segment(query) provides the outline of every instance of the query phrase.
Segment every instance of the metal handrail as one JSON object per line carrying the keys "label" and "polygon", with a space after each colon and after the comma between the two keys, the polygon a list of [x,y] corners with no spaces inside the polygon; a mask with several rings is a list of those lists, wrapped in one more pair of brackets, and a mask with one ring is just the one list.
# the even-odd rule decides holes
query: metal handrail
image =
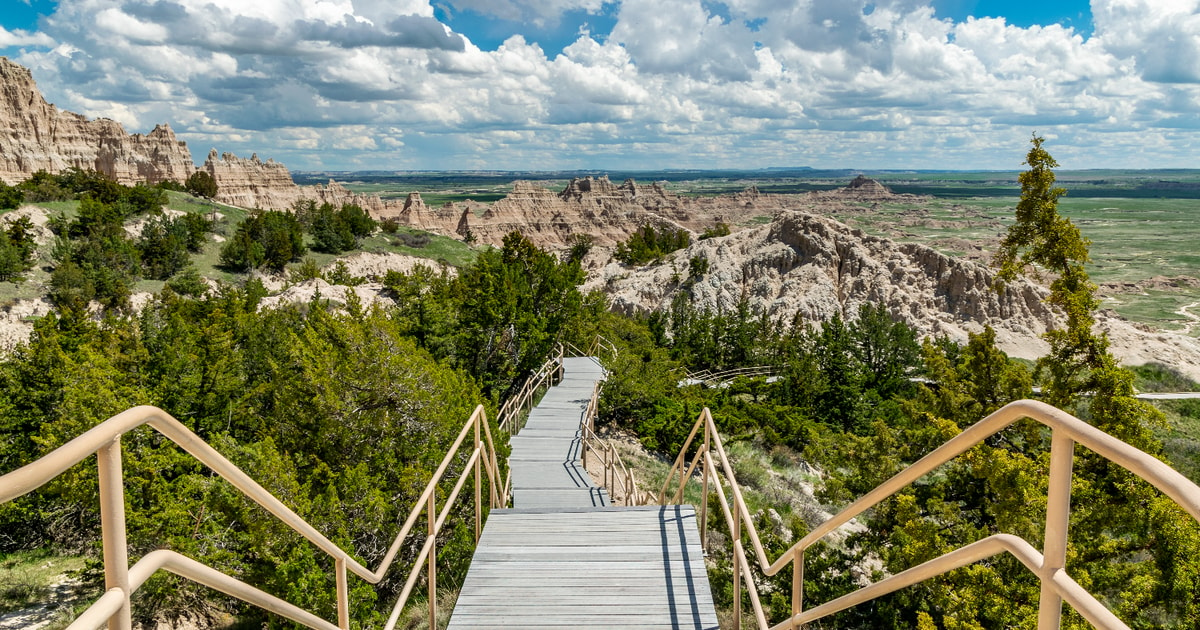
{"label": "metal handrail", "polygon": [[719,371],[703,370],[693,373],[689,373],[685,376],[685,380],[691,380],[706,384],[728,380],[733,377],[744,376],[748,377],[767,376],[774,376],[778,372],[780,368],[773,366],[752,366],[750,367],[733,368]]}
{"label": "metal handrail", "polygon": [[[1104,630],[1129,628],[1065,572],[1073,451],[1077,442],[1151,483],[1200,522],[1200,487],[1161,461],[1063,411],[1039,401],[1021,400],[1009,404],[968,428],[818,526],[772,562],[768,560],[708,407],[704,408],[688,436],[659,493],[658,502],[666,504],[674,475],[679,474],[678,486],[670,500],[679,504],[685,487],[699,466],[704,499],[700,504],[701,541],[707,546],[707,498],[711,478],[734,544],[734,625],[741,628],[741,579],[745,579],[759,628],[768,628],[742,539],[744,528],[761,572],[771,577],[791,563],[793,570],[792,615],[770,630],[793,628],[999,553],[1009,552],[1041,580],[1038,630],[1058,629],[1064,600],[1093,625]],[[1024,417],[1032,419],[1052,429],[1044,549],[1040,553],[1024,540],[1007,534],[993,535],[811,609],[803,610],[804,553],[808,548],[844,524],[926,474]],[[696,454],[689,461],[686,454],[702,428],[702,437]],[[728,483],[733,504],[725,497],[724,482]]]}
{"label": "metal handrail", "polygon": [[[101,519],[106,592],[69,626],[69,630],[92,630],[107,622],[110,630],[131,629],[131,596],[157,569],[165,569],[306,626],[323,630],[349,628],[348,570],[373,585],[383,580],[419,516],[424,512],[428,525],[425,543],[412,568],[385,628],[393,629],[425,563],[427,574],[430,627],[436,627],[436,538],[468,477],[467,471],[473,469],[476,543],[482,528],[482,478],[485,470],[489,483],[489,506],[496,509],[508,504],[507,486],[500,486],[495,445],[482,404],[474,410],[423,491],[378,567],[373,572],[322,534],[171,415],[154,406],[134,407],[105,421],[30,464],[0,476],[0,503],[11,501],[42,486],[95,452],[98,460]],[[171,551],[153,551],[130,568],[126,537],[121,436],[145,424],[164,435],[334,560],[338,618],[336,625],[221,572]],[[438,512],[435,490],[472,430],[474,447],[453,490]]]}
{"label": "metal handrail", "polygon": [[[638,490],[638,485],[634,473],[626,466],[619,453],[610,443],[597,435],[594,429],[602,383],[597,381],[581,422],[581,444],[580,448],[583,467],[587,469],[589,451],[600,455],[603,469],[602,486],[608,488],[610,497],[615,501],[619,495],[626,506],[648,505],[653,502],[654,496],[650,493]],[[619,487],[620,493],[615,492]]]}
{"label": "metal handrail", "polygon": [[509,398],[501,407],[497,414],[497,424],[500,429],[512,435],[516,435],[522,427],[516,426],[516,419],[522,414],[530,412],[533,407],[535,398],[539,389],[548,382],[552,386],[556,378],[561,379],[563,367],[564,346],[559,343],[556,356],[552,356],[532,375],[528,378],[516,395]]}
{"label": "metal handrail", "polygon": [[619,353],[617,348],[614,343],[602,335],[596,334],[586,350],[582,349],[570,342],[562,342],[561,347],[572,352],[571,357],[598,357],[600,349],[606,351],[610,357],[616,357]]}

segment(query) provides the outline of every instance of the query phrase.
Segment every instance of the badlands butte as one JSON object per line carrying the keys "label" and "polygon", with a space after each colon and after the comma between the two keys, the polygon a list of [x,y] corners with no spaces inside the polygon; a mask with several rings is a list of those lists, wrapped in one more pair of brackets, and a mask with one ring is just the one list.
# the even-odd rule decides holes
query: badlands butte
{"label": "badlands butte", "polygon": [[[999,346],[1016,357],[1035,358],[1047,350],[1041,336],[1057,317],[1042,301],[1047,289],[1027,281],[1011,282],[1003,292],[993,290],[994,273],[985,263],[948,256],[929,247],[871,236],[829,217],[862,205],[900,201],[919,204],[922,199],[894,194],[876,181],[861,176],[839,190],[798,194],[762,194],[752,187],[740,193],[701,197],[675,195],[662,185],[628,180],[618,184],[602,176],[575,179],[558,191],[527,181],[515,181],[506,197],[492,203],[452,202],[432,208],[415,191],[402,201],[355,193],[335,181],[316,186],[298,186],[283,163],[210,150],[203,164],[194,164],[190,150],[165,123],[146,134],[129,134],[118,122],[63,111],[45,101],[28,70],[0,56],[0,180],[14,185],[41,169],[55,174],[69,168],[95,169],[124,184],[182,181],[199,170],[211,174],[218,186],[217,201],[234,207],[288,210],[300,200],[358,204],[378,219],[393,219],[407,227],[461,239],[470,234],[478,245],[498,245],[505,234],[516,230],[546,249],[567,249],[580,234],[592,237],[585,289],[605,291],[614,308],[628,313],[666,308],[679,292],[687,292],[698,308],[733,310],[742,299],[775,318],[821,322],[835,315],[853,319],[862,303],[881,304],[926,335],[946,335],[959,341],[988,324],[996,330]],[[1200,381],[1200,341],[1187,335],[1148,329],[1104,311],[1097,323],[1111,337],[1114,353],[1128,364],[1164,363]],[[645,225],[688,230],[694,244],[650,265],[634,267],[611,260],[614,246]],[[415,261],[395,254],[382,259],[358,254],[355,260],[370,259],[370,269],[358,273],[380,273],[387,268],[410,269]],[[720,222],[731,226],[731,235],[698,240],[699,234]],[[39,314],[49,308],[45,305],[8,304],[10,313]],[[692,258],[707,259],[707,272],[688,278]],[[381,290],[381,284],[356,287],[359,293]],[[302,299],[305,294],[291,287],[288,293]],[[334,295],[330,287],[321,286],[322,295]],[[36,207],[17,211],[36,215]]]}

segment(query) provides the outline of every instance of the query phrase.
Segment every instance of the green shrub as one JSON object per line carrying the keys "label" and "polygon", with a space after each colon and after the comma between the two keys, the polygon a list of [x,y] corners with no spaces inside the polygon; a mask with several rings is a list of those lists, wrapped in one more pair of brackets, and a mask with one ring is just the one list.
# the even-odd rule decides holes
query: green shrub
{"label": "green shrub", "polygon": [[212,175],[206,171],[201,170],[194,173],[188,177],[184,185],[185,190],[196,197],[208,198],[209,199],[214,198],[218,192],[218,186]]}
{"label": "green shrub", "polygon": [[662,227],[656,230],[652,225],[646,224],[637,230],[629,239],[618,244],[613,256],[617,260],[629,265],[641,265],[661,258],[667,254],[689,246],[691,242],[691,236],[686,230],[679,228]]}
{"label": "green shrub", "polygon": [[141,261],[143,272],[147,278],[166,280],[189,264],[188,246],[190,234],[187,224],[181,219],[169,219],[161,216],[148,220],[143,226],[137,246]]}
{"label": "green shrub", "polygon": [[300,258],[306,250],[303,240],[303,229],[296,217],[289,213],[277,211],[254,212],[240,223],[235,233],[220,251],[220,265],[236,271],[247,271],[261,267],[266,267],[275,271],[282,271],[288,263]]}
{"label": "green shrub", "polygon": [[0,181],[0,210],[14,209],[19,207],[23,200],[23,194],[21,190],[16,187],[8,185]]}
{"label": "green shrub", "polygon": [[705,229],[699,238],[699,240],[704,240],[716,237],[721,237],[729,235],[731,232],[729,224],[724,222],[717,222],[713,227]]}

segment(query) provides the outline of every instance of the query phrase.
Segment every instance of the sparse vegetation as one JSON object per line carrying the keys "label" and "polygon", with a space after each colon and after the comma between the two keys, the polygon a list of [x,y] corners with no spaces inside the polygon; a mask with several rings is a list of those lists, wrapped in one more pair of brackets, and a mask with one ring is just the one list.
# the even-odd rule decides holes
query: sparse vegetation
{"label": "sparse vegetation", "polygon": [[261,267],[265,267],[274,271],[282,271],[288,263],[299,259],[306,252],[303,235],[303,227],[297,217],[290,213],[278,211],[255,212],[239,224],[236,231],[221,249],[220,259],[221,265],[235,271],[247,271]]}
{"label": "sparse vegetation", "polygon": [[184,185],[184,190],[194,196],[209,199],[216,197],[218,190],[218,186],[212,175],[206,171],[199,170],[188,177]]}
{"label": "sparse vegetation", "polygon": [[686,247],[691,244],[691,236],[687,231],[681,228],[661,227],[656,229],[654,226],[647,224],[638,229],[625,241],[618,243],[613,255],[615,259],[630,265],[641,265],[660,259],[667,254]]}
{"label": "sparse vegetation", "polygon": [[698,240],[706,240],[712,238],[727,236],[732,232],[729,224],[724,222],[718,222],[713,227],[704,229]]}

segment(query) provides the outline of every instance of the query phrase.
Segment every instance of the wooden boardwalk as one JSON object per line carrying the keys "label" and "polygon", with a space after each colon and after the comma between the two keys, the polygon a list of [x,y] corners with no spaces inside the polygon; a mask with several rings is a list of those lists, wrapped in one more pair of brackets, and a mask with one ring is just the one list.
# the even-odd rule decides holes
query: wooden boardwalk
{"label": "wooden boardwalk", "polygon": [[515,508],[491,511],[449,623],[449,628],[718,628],[704,561],[694,509],[690,506],[610,507],[607,492],[595,486],[579,462],[579,424],[596,382],[603,378],[603,370],[591,358],[564,359],[564,381],[549,390],[519,435],[513,438],[511,459]]}
{"label": "wooden boardwalk", "polygon": [[605,489],[596,487],[579,461],[581,420],[597,382],[604,378],[604,370],[593,358],[564,358],[564,372],[562,382],[549,389],[538,405],[530,413],[526,424],[510,442],[512,450],[508,460],[512,475],[514,508],[606,506],[612,504]]}

